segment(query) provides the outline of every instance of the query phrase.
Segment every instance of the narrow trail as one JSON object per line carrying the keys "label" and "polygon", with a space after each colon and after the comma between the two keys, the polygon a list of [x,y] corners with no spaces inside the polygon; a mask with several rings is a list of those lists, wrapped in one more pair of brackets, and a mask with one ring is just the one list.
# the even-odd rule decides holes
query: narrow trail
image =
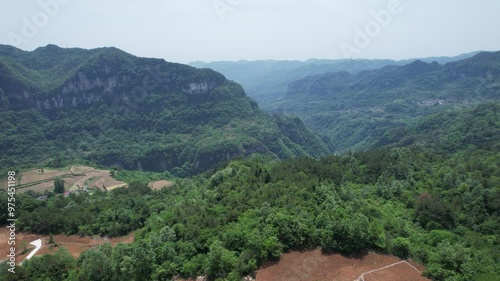
{"label": "narrow trail", "polygon": [[353,281],[365,281],[364,277],[369,274],[386,269],[397,265],[405,263],[406,264],[421,274],[423,273],[414,266],[405,260],[403,260],[398,262],[397,262],[383,267],[368,271],[364,273],[363,273],[357,278]]}
{"label": "narrow trail", "polygon": [[[92,247],[94,246],[103,245],[99,243],[94,244],[90,243],[68,242],[56,242],[56,244],[71,245],[79,245]],[[96,241],[99,242],[109,243],[113,245],[120,243],[124,243],[129,242],[129,241],[134,239],[134,236],[132,236],[124,240],[119,242],[117,241],[110,241],[108,240],[110,239],[106,238],[101,241]]]}

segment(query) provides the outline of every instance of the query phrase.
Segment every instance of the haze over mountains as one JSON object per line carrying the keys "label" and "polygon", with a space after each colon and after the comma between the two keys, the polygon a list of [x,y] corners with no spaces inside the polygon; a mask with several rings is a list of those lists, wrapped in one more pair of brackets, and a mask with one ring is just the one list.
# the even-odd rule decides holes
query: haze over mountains
{"label": "haze over mountains", "polygon": [[[309,128],[329,137],[333,142],[332,150],[340,153],[350,150],[364,150],[378,147],[384,143],[385,134],[398,128],[404,128],[421,117],[447,110],[467,107],[481,102],[498,100],[500,64],[500,53],[475,52],[454,57],[426,58],[419,60],[394,61],[388,60],[311,60],[304,62],[269,61],[247,62],[218,62],[207,64],[197,63],[193,65],[210,65],[229,76],[233,76],[243,84],[264,109],[273,112],[300,117]],[[302,78],[293,80],[293,76]],[[307,75],[316,72],[320,74]]]}
{"label": "haze over mountains", "polygon": [[[443,65],[431,59],[400,62],[375,60],[286,62],[273,61],[228,63],[228,68],[263,94],[255,96],[274,116],[263,111],[238,83],[213,70],[135,56],[115,48],[83,49],[64,49],[52,44],[29,52],[0,44],[0,165],[3,174],[16,170],[17,181],[41,168],[59,168],[63,171],[75,163],[110,168],[109,176],[127,182],[128,186],[85,192],[64,196],[45,191],[43,199],[36,188],[39,183],[17,185],[18,230],[42,235],[118,236],[135,230],[134,243],[91,247],[76,259],[61,246],[50,244],[56,251],[23,264],[16,275],[6,275],[6,263],[0,263],[0,280],[42,280],[169,280],[202,276],[208,280],[240,281],[251,278],[259,268],[294,250],[306,251],[320,247],[323,252],[341,254],[362,264],[367,251],[393,255],[402,260],[410,258],[426,266],[424,276],[440,281],[494,281],[499,271],[500,168],[498,162],[500,147],[500,52],[482,52],[458,58],[442,58]],[[350,263],[333,270],[327,263],[320,270],[329,276],[354,269]],[[169,185],[157,192],[148,188],[148,183],[159,181]],[[7,204],[0,204],[0,224],[7,224]],[[381,265],[374,266],[346,275],[350,280]],[[0,201],[6,202],[10,194],[0,189]],[[308,276],[299,268],[289,276]],[[385,272],[402,280],[408,274]],[[66,192],[72,190],[59,178]],[[68,176],[77,177],[70,169]]]}
{"label": "haze over mountains", "polygon": [[[228,78],[241,84],[249,96],[256,100],[261,108],[270,112],[275,112],[280,110],[281,102],[285,96],[288,84],[295,80],[311,75],[345,71],[350,73],[355,74],[363,70],[378,69],[388,65],[404,65],[412,62],[418,59],[399,60],[381,59],[374,60],[362,59],[340,59],[336,60],[318,59],[311,59],[306,61],[285,61],[273,60],[251,61],[219,61],[207,63],[205,62],[192,62],[189,65],[201,68],[210,68],[222,73]],[[418,60],[431,63],[435,61],[441,64],[468,58],[473,56],[479,52],[473,52],[451,57],[434,57],[422,58]]]}
{"label": "haze over mountains", "polygon": [[[7,133],[0,147],[8,152],[2,156],[3,167],[80,159],[123,168],[173,172],[178,175],[197,173],[239,156],[261,153],[283,159],[298,156],[322,156],[332,152],[340,153],[352,150],[364,150],[402,141],[394,139],[398,132],[409,130],[419,118],[451,109],[458,109],[482,102],[498,100],[500,53],[471,53],[452,58],[429,58],[425,61],[358,60],[348,61],[310,60],[305,62],[289,61],[227,62],[212,64],[250,85],[259,85],[249,91],[261,93],[253,96],[266,108],[280,115],[271,117],[260,110],[239,85],[211,69],[198,69],[157,59],[138,58],[114,48],[92,49],[62,49],[52,44],[29,53],[3,44],[0,48],[0,101],[2,126]],[[435,61],[456,61],[442,65]],[[278,98],[280,103],[264,102]],[[26,132],[19,134],[20,123]],[[288,88],[282,96],[283,85]],[[301,120],[314,132],[309,131]]]}
{"label": "haze over mountains", "polygon": [[490,53],[483,52],[467,59],[441,65],[435,62],[431,63],[417,61],[401,66],[387,66],[377,70],[363,71],[355,75],[344,72],[310,76],[290,83],[281,107],[282,113],[300,116],[310,128],[328,136],[334,140],[335,150],[341,151],[373,148],[378,139],[386,133],[389,128],[402,127],[421,117],[447,110],[468,107],[481,102],[498,101],[500,85],[500,52]]}
{"label": "haze over mountains", "polygon": [[368,1],[288,0],[170,0],[166,1],[110,0],[103,1],[67,0],[4,1],[0,1],[0,281],[434,281],[500,281],[500,39],[498,35],[500,1],[372,0]]}

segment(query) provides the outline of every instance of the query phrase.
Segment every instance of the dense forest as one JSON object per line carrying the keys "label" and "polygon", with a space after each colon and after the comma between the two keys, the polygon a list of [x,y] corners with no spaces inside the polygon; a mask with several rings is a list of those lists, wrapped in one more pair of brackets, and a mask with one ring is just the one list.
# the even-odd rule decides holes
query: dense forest
{"label": "dense forest", "polygon": [[[215,280],[237,280],[257,269],[263,262],[277,258],[289,249],[306,249],[319,246],[326,252],[357,253],[369,250],[412,258],[426,265],[425,275],[437,280],[494,280],[500,272],[499,240],[500,176],[498,151],[467,149],[451,155],[441,154],[419,147],[376,150],[318,159],[298,158],[282,162],[271,163],[261,157],[233,161],[225,167],[191,178],[177,181],[175,186],[153,192],[140,182],[134,183],[127,189],[120,189],[104,194],[72,196],[68,198],[54,197],[47,201],[39,201],[26,195],[18,196],[21,207],[19,223],[21,230],[39,233],[121,236],[137,228],[133,245],[120,244],[114,248],[106,245],[86,251],[76,261],[61,248],[58,254],[34,258],[18,268],[18,274],[0,274],[2,280],[126,280],[170,280],[174,275],[189,276],[206,275]],[[0,196],[5,200],[6,194],[2,192]]]}
{"label": "dense forest", "polygon": [[[214,71],[133,56],[114,48],[89,50],[64,49],[51,45],[31,52],[0,45],[0,172],[35,167],[59,167],[78,162],[109,167],[114,178],[128,182],[128,186],[109,191],[63,195],[45,191],[46,199],[39,200],[42,194],[32,191],[16,194],[17,230],[34,234],[118,237],[134,232],[133,244],[104,245],[93,247],[75,258],[60,244],[53,253],[32,258],[16,268],[16,274],[8,274],[6,263],[0,264],[0,280],[60,281],[125,280],[170,280],[204,275],[211,281],[238,281],[289,251],[321,248],[323,252],[362,257],[371,251],[412,259],[426,266],[424,275],[436,281],[494,281],[500,276],[500,107],[498,100],[498,53],[481,53],[471,58],[443,65],[418,61],[402,66],[392,66],[356,73],[340,72],[306,77],[291,83],[283,110],[300,116],[267,115],[245,93],[242,87]],[[174,178],[175,184],[159,190],[149,189],[149,181]],[[0,203],[0,226],[7,223],[7,205]],[[0,190],[0,201],[7,202],[8,193]],[[310,125],[326,136],[310,131],[306,125]]]}
{"label": "dense forest", "polygon": [[[375,60],[361,59],[310,59],[306,61],[293,61],[271,60],[248,61],[244,60],[234,62],[232,61],[219,61],[207,63],[198,61],[190,63],[189,65],[200,68],[208,68],[213,69],[223,74],[230,79],[235,81],[243,86],[247,94],[256,101],[263,110],[274,113],[283,112],[282,104],[287,92],[287,86],[294,81],[313,75],[337,72],[347,72],[352,74],[356,74],[362,71],[376,69],[391,65],[405,65],[417,59],[398,60],[400,61],[384,59]],[[441,64],[466,59],[478,53],[479,52],[472,52],[453,57],[435,57],[419,58],[419,60],[430,63],[435,61]]]}
{"label": "dense forest", "polygon": [[310,76],[291,82],[288,86],[287,93],[281,103],[281,113],[299,116],[308,127],[334,140],[334,151],[344,153],[350,150],[364,150],[377,148],[387,131],[397,129],[402,130],[424,117],[450,110],[463,110],[479,103],[498,100],[500,69],[500,52],[482,52],[470,58],[441,65],[437,62],[427,63],[419,60],[403,66],[390,65],[376,70],[367,70],[352,74],[344,71]]}
{"label": "dense forest", "polygon": [[[116,170],[117,178],[123,172],[131,182],[130,187],[92,195],[71,196],[67,198],[53,196],[47,201],[35,200],[36,194],[19,196],[20,211],[19,226],[22,231],[44,234],[69,234],[119,236],[136,229],[134,245],[120,244],[113,248],[108,244],[86,251],[76,260],[62,248],[55,254],[34,258],[18,269],[18,275],[1,274],[3,280],[169,280],[176,276],[192,277],[204,274],[214,280],[240,280],[242,276],[250,275],[264,262],[277,259],[287,250],[322,248],[324,252],[339,252],[347,255],[363,253],[368,250],[413,259],[426,265],[425,275],[435,280],[495,280],[500,273],[500,213],[500,128],[497,104],[484,104],[471,111],[449,113],[447,119],[440,115],[421,121],[431,132],[445,140],[428,147],[424,136],[416,134],[409,145],[346,154],[315,159],[304,157],[279,162],[261,155],[233,161],[224,166],[193,177],[177,180],[175,185],[158,191],[152,191],[145,186],[149,178],[142,173]],[[435,133],[444,128],[452,128],[445,133]],[[6,200],[6,194],[2,192],[0,200]],[[451,144],[453,149],[444,149]]]}

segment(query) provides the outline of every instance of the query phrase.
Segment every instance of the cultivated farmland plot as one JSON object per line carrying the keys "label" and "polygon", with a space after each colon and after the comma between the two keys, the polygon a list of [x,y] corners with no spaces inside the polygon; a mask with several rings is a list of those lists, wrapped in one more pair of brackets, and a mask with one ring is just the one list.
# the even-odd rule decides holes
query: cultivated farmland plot
{"label": "cultivated farmland plot", "polygon": [[[64,179],[65,190],[70,192],[83,191],[85,188],[90,189],[98,189],[104,191],[109,191],[116,188],[126,186],[127,184],[121,181],[116,180],[110,176],[110,170],[101,170],[86,166],[76,165],[61,169],[33,169],[25,171],[21,171],[18,175],[18,181],[17,192],[20,193],[31,191],[42,193],[46,191],[52,191],[54,187],[53,182],[58,176]],[[7,179],[2,179],[0,186],[1,189],[6,189],[7,185]]]}

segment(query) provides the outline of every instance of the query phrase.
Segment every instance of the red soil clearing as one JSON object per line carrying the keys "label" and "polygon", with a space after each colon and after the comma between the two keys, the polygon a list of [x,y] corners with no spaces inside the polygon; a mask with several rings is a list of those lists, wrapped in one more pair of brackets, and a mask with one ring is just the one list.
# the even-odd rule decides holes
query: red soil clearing
{"label": "red soil clearing", "polygon": [[428,281],[429,279],[421,276],[422,266],[408,261],[403,261],[396,257],[371,253],[369,253],[361,257],[352,258],[343,256],[339,254],[323,255],[320,249],[304,252],[292,252],[282,255],[279,262],[269,264],[258,270],[256,274],[256,281],[351,281],[356,280],[363,281]]}
{"label": "red soil clearing", "polygon": [[[119,243],[132,243],[134,240],[133,232],[128,235],[123,237],[114,238],[98,237],[83,237],[75,236],[53,235],[55,243],[60,247],[64,247],[76,258],[84,251],[101,244],[108,243],[115,245]],[[52,253],[56,251],[58,247],[49,248],[49,237],[50,236],[24,233],[18,232],[20,233],[16,233],[16,263],[20,263],[35,247],[29,244],[29,243],[38,239],[42,239],[42,248],[34,255],[37,256]],[[6,259],[9,252],[10,247],[7,243],[9,235],[9,231],[5,226],[0,229],[0,261]],[[26,246],[27,251],[23,254],[21,253]]]}

